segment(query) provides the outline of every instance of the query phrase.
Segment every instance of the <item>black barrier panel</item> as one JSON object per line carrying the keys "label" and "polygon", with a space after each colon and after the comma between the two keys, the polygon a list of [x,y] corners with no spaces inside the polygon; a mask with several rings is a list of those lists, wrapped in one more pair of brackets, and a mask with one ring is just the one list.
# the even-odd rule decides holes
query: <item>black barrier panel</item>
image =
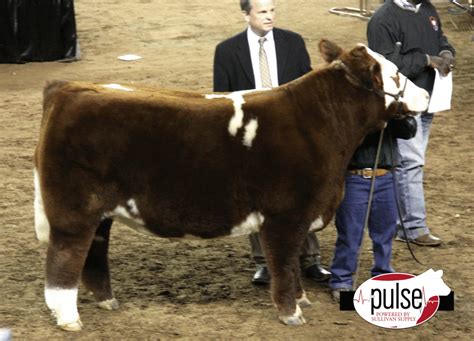
{"label": "black barrier panel", "polygon": [[438,310],[449,311],[453,311],[454,309],[454,291],[451,291],[449,295],[445,296],[439,296],[440,300]]}
{"label": "black barrier panel", "polygon": [[49,61],[65,59],[72,59],[76,57],[76,47],[77,43],[74,4],[73,0],[0,0],[0,63],[22,63],[36,61]]}
{"label": "black barrier panel", "polygon": [[340,294],[340,310],[342,311],[346,311],[355,310],[353,299],[355,292],[356,291],[341,291]]}

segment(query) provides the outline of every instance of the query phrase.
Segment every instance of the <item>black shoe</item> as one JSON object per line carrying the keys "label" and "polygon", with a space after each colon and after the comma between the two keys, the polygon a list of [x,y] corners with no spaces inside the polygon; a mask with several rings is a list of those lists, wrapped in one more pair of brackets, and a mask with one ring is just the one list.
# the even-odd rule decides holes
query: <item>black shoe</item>
{"label": "black shoe", "polygon": [[304,270],[304,276],[307,278],[316,282],[326,282],[330,279],[331,275],[331,273],[319,265],[317,264],[313,264]]}
{"label": "black shoe", "polygon": [[252,279],[252,283],[258,285],[265,285],[270,283],[270,274],[267,267],[265,266],[259,266]]}

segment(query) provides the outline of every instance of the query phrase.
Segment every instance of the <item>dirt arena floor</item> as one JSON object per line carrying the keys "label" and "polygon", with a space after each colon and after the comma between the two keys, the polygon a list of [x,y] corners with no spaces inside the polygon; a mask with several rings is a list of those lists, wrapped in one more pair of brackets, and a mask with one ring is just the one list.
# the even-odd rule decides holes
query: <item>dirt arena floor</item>
{"label": "dirt arena floor", "polygon": [[[427,159],[425,184],[430,227],[445,241],[439,248],[413,247],[423,265],[415,264],[404,244],[394,243],[393,265],[398,271],[418,274],[430,268],[444,270],[444,281],[456,293],[455,311],[440,311],[426,324],[407,330],[385,330],[367,323],[354,312],[343,312],[332,302],[328,288],[304,282],[313,306],[305,309],[306,325],[302,327],[287,327],[279,323],[267,289],[254,286],[249,282],[254,270],[246,238],[227,238],[205,242],[195,241],[179,242],[149,238],[117,223],[112,231],[110,257],[113,288],[122,308],[113,312],[97,309],[91,296],[80,289],[78,304],[84,327],[82,332],[68,333],[58,330],[43,300],[44,270],[46,246],[38,243],[34,234],[32,159],[41,119],[42,88],[45,80],[56,79],[114,83],[132,83],[209,92],[212,87],[212,66],[214,47],[220,41],[244,29],[237,0],[202,1],[194,0],[173,1],[169,0],[75,0],[76,16],[82,59],[73,63],[33,63],[21,65],[0,65],[0,327],[10,327],[16,340],[66,339],[71,340],[182,339],[376,339],[404,339],[413,340],[452,339],[467,340],[473,338],[473,256],[474,156],[473,127],[474,51],[473,32],[459,32],[449,23],[446,5],[440,10],[446,33],[458,51],[453,104],[453,110],[436,115]],[[277,26],[298,31],[305,38],[314,68],[322,65],[316,46],[320,38],[328,38],[347,48],[365,40],[366,21],[330,14],[327,10],[334,6],[358,6],[358,1],[338,1],[278,0]],[[320,233],[323,264],[330,265],[336,234],[333,224]],[[371,263],[371,249],[366,242],[362,259],[361,280],[366,280]],[[141,55],[144,59],[134,62],[119,61],[116,57],[128,53]]]}

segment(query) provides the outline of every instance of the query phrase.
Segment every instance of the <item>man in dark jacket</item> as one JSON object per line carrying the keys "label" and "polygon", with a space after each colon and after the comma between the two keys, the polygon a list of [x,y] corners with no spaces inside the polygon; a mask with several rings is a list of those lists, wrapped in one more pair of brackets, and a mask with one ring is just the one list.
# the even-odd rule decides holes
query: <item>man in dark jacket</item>
{"label": "man in dark jacket", "polygon": [[[309,55],[302,37],[296,33],[286,30],[274,28],[275,9],[274,0],[241,0],[240,4],[244,18],[249,25],[246,30],[218,44],[215,51],[214,66],[214,92],[230,92],[244,90],[269,88],[276,87],[300,77],[311,70]],[[310,233],[304,245],[300,258],[303,274],[308,278],[318,282],[323,282],[329,279],[329,272],[320,266],[320,253],[318,240],[314,233]],[[255,284],[269,284],[270,277],[262,250],[258,234],[253,234],[249,236],[253,258],[257,266],[257,270],[251,281]]]}
{"label": "man in dark jacket", "polygon": [[[432,93],[435,77],[435,69],[442,76],[446,75],[452,70],[454,63],[455,50],[449,43],[441,28],[441,23],[437,11],[430,1],[422,0],[389,0],[384,3],[371,18],[368,25],[367,35],[370,48],[380,53],[397,65],[401,72],[417,85]],[[407,236],[410,241],[420,246],[436,246],[441,244],[441,240],[431,234],[426,222],[426,212],[423,188],[423,169],[431,124],[433,119],[433,113],[423,112],[416,117],[418,124],[418,131],[415,138],[408,140],[400,140],[398,144],[401,164],[396,173],[397,189],[401,206],[403,224],[407,230]],[[403,231],[399,226],[397,240],[405,240]]]}
{"label": "man in dark jacket", "polygon": [[374,259],[374,264],[371,270],[372,276],[394,272],[390,263],[393,237],[396,232],[396,221],[397,213],[393,183],[393,168],[399,163],[395,160],[393,164],[392,147],[396,148],[397,138],[408,139],[414,137],[417,129],[416,121],[412,116],[402,120],[391,120],[385,130],[378,165],[374,171],[374,166],[380,133],[368,135],[362,144],[356,151],[351,159],[345,179],[345,185],[344,198],[336,212],[336,219],[337,239],[331,269],[331,278],[329,284],[332,290],[333,299],[339,303],[340,297],[340,292],[354,290],[352,274],[356,271],[362,239],[372,177],[376,176],[368,228],[369,234],[372,241],[372,248]]}

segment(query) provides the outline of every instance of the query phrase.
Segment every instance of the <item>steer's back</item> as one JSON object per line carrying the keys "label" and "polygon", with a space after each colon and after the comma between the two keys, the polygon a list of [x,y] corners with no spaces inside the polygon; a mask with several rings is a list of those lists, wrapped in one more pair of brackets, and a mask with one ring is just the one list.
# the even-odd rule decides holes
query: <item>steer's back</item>
{"label": "steer's back", "polygon": [[[141,87],[120,86],[116,84],[101,85],[85,83],[53,81],[48,83],[44,90],[44,111],[38,148],[41,151],[48,146],[57,151],[62,150],[61,159],[72,157],[87,157],[90,161],[94,160],[94,155],[119,159],[119,155],[131,161],[145,153],[147,158],[159,156],[164,157],[172,152],[177,152],[180,145],[187,144],[187,150],[197,145],[208,148],[217,141],[225,144],[226,126],[232,115],[232,105],[223,101],[210,101],[203,95],[198,93],[156,89]],[[41,152],[40,155],[47,157],[51,154]],[[67,150],[74,153],[65,153]]]}

